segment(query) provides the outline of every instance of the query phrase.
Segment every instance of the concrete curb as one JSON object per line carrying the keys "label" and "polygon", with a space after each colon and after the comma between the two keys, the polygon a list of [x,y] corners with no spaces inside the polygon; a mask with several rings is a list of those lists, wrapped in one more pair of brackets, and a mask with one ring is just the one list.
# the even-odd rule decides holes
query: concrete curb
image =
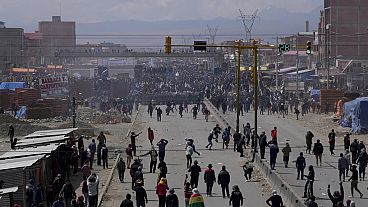
{"label": "concrete curb", "polygon": [[[304,200],[292,189],[290,185],[283,180],[278,174],[270,169],[269,165],[265,164],[258,154],[256,154],[255,159],[255,163],[260,171],[261,171],[268,180],[268,181],[272,188],[278,191],[278,194],[282,196],[285,204],[288,206],[293,207],[306,207],[305,203],[304,205]],[[224,126],[231,126],[231,125],[213,105],[209,100],[205,99],[205,102],[207,106],[209,106],[211,112],[214,112],[215,119],[221,124]],[[232,132],[235,132],[234,128],[232,128]]]}
{"label": "concrete curb", "polygon": [[[115,169],[117,165],[118,161],[121,156],[121,154],[118,154],[115,160],[114,164],[108,177],[107,181],[102,190],[102,192],[98,198],[98,202],[97,206],[100,207],[102,203],[102,201],[109,187],[115,171]],[[131,133],[131,130],[133,126],[136,121],[141,106],[139,106],[138,110],[134,117],[134,120],[133,118],[127,134],[126,137]]]}

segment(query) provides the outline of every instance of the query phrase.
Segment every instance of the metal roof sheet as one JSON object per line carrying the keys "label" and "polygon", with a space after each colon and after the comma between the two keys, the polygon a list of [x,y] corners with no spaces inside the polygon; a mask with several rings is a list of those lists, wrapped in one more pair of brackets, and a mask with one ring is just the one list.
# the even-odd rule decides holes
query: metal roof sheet
{"label": "metal roof sheet", "polygon": [[16,192],[18,191],[18,186],[14,187],[7,188],[1,189],[0,190],[0,195],[3,195]]}
{"label": "metal roof sheet", "polygon": [[19,140],[16,145],[17,148],[24,146],[37,145],[44,144],[48,144],[57,142],[61,143],[65,141],[66,139],[70,139],[69,138],[68,136],[60,135],[58,136],[45,137],[35,138],[31,138],[27,139]]}
{"label": "metal roof sheet", "polygon": [[35,132],[24,137],[22,138],[27,139],[33,138],[48,137],[53,136],[64,135],[64,136],[78,129],[79,128],[67,128],[65,129],[47,130],[39,131],[35,131]]}
{"label": "metal roof sheet", "polygon": [[1,155],[0,158],[1,159],[11,158],[18,157],[32,156],[36,155],[49,154],[53,151],[57,149],[60,145],[61,144],[49,144],[51,145],[33,147],[23,148],[9,151]]}
{"label": "metal roof sheet", "polygon": [[[305,73],[315,71],[312,69],[306,69],[298,71],[298,73],[299,75]],[[286,74],[289,75],[296,75],[297,73],[295,70],[294,72],[288,73]]]}
{"label": "metal roof sheet", "polygon": [[26,157],[10,159],[0,160],[0,171],[3,170],[13,169],[18,168],[22,168],[31,166],[39,160],[45,156],[46,155],[38,155],[34,156]]}

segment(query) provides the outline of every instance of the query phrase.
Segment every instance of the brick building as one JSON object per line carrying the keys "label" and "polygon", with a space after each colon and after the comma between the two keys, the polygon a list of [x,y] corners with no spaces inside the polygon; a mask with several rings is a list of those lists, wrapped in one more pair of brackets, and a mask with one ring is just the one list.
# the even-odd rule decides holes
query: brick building
{"label": "brick building", "polygon": [[368,59],[368,0],[324,0],[324,9],[321,13],[319,27],[318,31],[319,35],[318,39],[319,51],[319,61],[323,63],[323,65],[327,64],[326,54],[329,50],[330,63],[333,65],[336,59],[348,59],[355,60]]}

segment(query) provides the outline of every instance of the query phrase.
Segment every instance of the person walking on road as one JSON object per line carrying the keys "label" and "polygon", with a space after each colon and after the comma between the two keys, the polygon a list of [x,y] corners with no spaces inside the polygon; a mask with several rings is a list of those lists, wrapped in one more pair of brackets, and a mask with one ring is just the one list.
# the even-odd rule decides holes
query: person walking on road
{"label": "person walking on road", "polygon": [[129,193],[126,195],[126,199],[125,199],[121,202],[120,207],[134,207],[133,202],[131,200],[131,195]]}
{"label": "person walking on road", "polygon": [[126,149],[127,162],[126,165],[127,163],[127,168],[130,169],[131,162],[133,158],[133,151],[132,146],[130,143]]}
{"label": "person walking on road", "polygon": [[13,149],[13,146],[12,148],[14,140],[12,139],[14,139],[15,131],[14,127],[11,125],[9,126],[8,135],[10,139],[11,148]]}
{"label": "person walking on road", "polygon": [[169,191],[169,195],[167,195],[166,200],[166,207],[179,207],[179,201],[178,197],[175,193],[175,191],[172,187]]}
{"label": "person walking on road", "polygon": [[213,128],[213,130],[215,137],[215,141],[218,142],[218,137],[220,133],[221,135],[221,130],[222,130],[219,126],[219,124],[215,124],[217,125]]}
{"label": "person walking on road", "polygon": [[321,167],[322,165],[322,156],[324,148],[323,147],[322,142],[321,144],[319,138],[316,143],[315,143],[313,148],[313,152],[316,158],[316,164],[318,167],[318,163]]}
{"label": "person walking on road", "polygon": [[344,137],[344,150],[349,150],[350,144],[351,144],[350,141],[350,133],[346,133]]}
{"label": "person walking on road", "polygon": [[237,144],[238,144],[242,136],[240,132],[238,131],[234,133],[233,138],[234,148],[234,152],[236,152],[237,148]]}
{"label": "person walking on road", "polygon": [[245,182],[247,182],[251,180],[252,173],[253,171],[253,167],[252,163],[249,163],[248,161],[244,163],[246,164],[242,166],[245,178],[246,179]]}
{"label": "person walking on road", "polygon": [[202,196],[197,188],[194,188],[192,191],[193,193],[190,198],[189,201],[189,207],[205,207],[203,196]]}
{"label": "person walking on road", "polygon": [[315,178],[315,173],[314,168],[311,164],[308,169],[308,175],[304,175],[307,179],[304,189],[304,196],[302,197],[310,199],[314,195],[313,190],[313,186]]}
{"label": "person walking on road", "polygon": [[141,132],[137,134],[134,133],[136,132],[132,132],[130,136],[131,140],[131,144],[133,151],[133,155],[136,156],[136,137],[137,137],[143,132]]}
{"label": "person walking on road", "polygon": [[346,159],[347,163],[346,168],[345,166],[346,176],[348,176],[349,172],[349,167],[351,164],[351,158],[350,160],[351,157],[348,149],[347,151],[346,149],[344,157]]}
{"label": "person walking on road", "polygon": [[237,152],[241,153],[240,154],[240,157],[244,157],[244,150],[246,147],[245,135],[244,137],[243,135],[239,141],[238,140],[237,147]]}
{"label": "person walking on road", "polygon": [[259,144],[260,148],[261,159],[265,159],[265,151],[267,144],[267,137],[264,131],[263,131],[260,136],[259,140]]}
{"label": "person walking on road", "polygon": [[277,157],[278,152],[279,154],[279,149],[276,141],[275,140],[271,140],[268,144],[268,145],[270,149],[270,166],[272,170],[275,170],[275,168]]}
{"label": "person walking on road", "polygon": [[159,106],[158,108],[154,109],[156,110],[157,120],[159,122],[161,122],[163,120],[161,119],[163,111],[162,110]]}
{"label": "person walking on road", "polygon": [[223,142],[223,146],[222,148],[224,149],[226,145],[226,149],[228,149],[230,139],[231,135],[231,127],[229,126],[226,128],[225,129],[222,135]]}
{"label": "person walking on road", "polygon": [[168,189],[169,191],[169,187],[168,187],[166,178],[161,178],[159,183],[157,184],[156,189],[156,194],[158,195],[159,205],[158,207],[165,207],[166,201],[166,194]]}
{"label": "person walking on road", "polygon": [[168,143],[169,142],[165,139],[161,139],[157,144],[157,145],[159,149],[159,154],[158,152],[159,160],[164,160],[165,156],[165,152],[166,146]]}
{"label": "person walking on road", "polygon": [[273,131],[272,129],[271,132],[271,136],[272,140],[276,140],[277,141],[278,134],[277,127],[274,127]]}
{"label": "person walking on road", "polygon": [[228,197],[230,196],[229,191],[230,175],[228,171],[227,171],[225,166],[222,166],[222,169],[218,175],[218,183],[221,187],[222,191],[222,195],[224,199],[225,197],[225,190],[226,192],[226,196]]}
{"label": "person walking on road", "polygon": [[203,112],[205,117],[206,122],[208,122],[209,117],[210,113],[210,112],[206,107]]}
{"label": "person walking on road", "polygon": [[352,163],[355,164],[356,164],[356,160],[357,160],[359,155],[358,152],[359,144],[357,139],[353,139],[355,140],[351,143],[350,148],[351,155],[352,159]]}
{"label": "person walking on road", "polygon": [[148,129],[148,139],[151,145],[153,144],[154,136],[154,132],[151,128],[150,126]]}
{"label": "person walking on road", "polygon": [[120,157],[118,162],[117,165],[118,173],[120,182],[122,182],[123,184],[124,180],[124,175],[126,168],[125,162],[124,161],[122,157]]}
{"label": "person walking on road", "polygon": [[233,190],[230,197],[229,203],[230,207],[232,204],[232,207],[238,207],[243,206],[243,197],[242,193],[241,193],[239,188],[238,185],[234,185],[232,189]]}
{"label": "person walking on road", "polygon": [[244,133],[244,134],[246,138],[246,145],[249,146],[251,136],[251,132],[252,128],[251,129],[250,123],[245,124],[247,125],[243,125]]}
{"label": "person walking on road", "polygon": [[335,144],[336,140],[335,141],[336,136],[336,132],[335,134],[334,129],[332,129],[330,133],[328,135],[329,143],[329,147],[331,155],[334,155]]}
{"label": "person walking on road", "polygon": [[328,191],[327,189],[329,199],[330,199],[333,205],[331,206],[334,207],[339,207],[339,203],[343,204],[344,198],[344,191],[343,187],[342,182],[339,183],[340,187],[340,191],[334,191],[333,196],[331,193],[330,189],[330,185],[328,185]]}
{"label": "person walking on road", "polygon": [[191,110],[193,114],[193,119],[197,119],[198,110],[199,110],[197,106],[195,104],[194,106]]}
{"label": "person walking on road", "polygon": [[305,137],[306,139],[306,143],[307,147],[306,149],[306,153],[310,153],[309,154],[311,153],[312,145],[312,140],[314,136],[314,134],[310,131],[308,131]]}
{"label": "person walking on road", "polygon": [[[348,162],[346,158],[345,158],[343,153],[340,153],[340,156],[338,160],[338,165],[339,177],[339,181],[342,182],[342,181],[345,182],[345,178],[346,168],[348,166]],[[341,179],[342,178],[344,179]]]}
{"label": "person walking on road", "polygon": [[205,170],[204,177],[204,181],[206,184],[206,195],[208,196],[212,196],[212,191],[213,185],[216,181],[215,171],[211,168],[213,167],[212,164],[209,164],[207,169]]}
{"label": "person walking on road", "polygon": [[269,206],[274,207],[283,207],[284,205],[283,206],[283,201],[280,195],[278,195],[276,190],[273,190],[272,192],[272,196],[266,200],[266,204]]}
{"label": "person walking on road", "polygon": [[199,167],[198,162],[199,161],[195,160],[193,165],[189,168],[188,172],[190,172],[190,182],[192,189],[197,188],[198,186],[199,177],[201,170],[200,165]]}
{"label": "person walking on road", "polygon": [[145,156],[150,155],[150,173],[155,173],[157,164],[158,154],[157,150],[155,149],[153,145],[151,145],[151,150],[146,153],[140,156]]}
{"label": "person walking on road", "polygon": [[186,159],[187,169],[189,169],[191,167],[192,163],[193,147],[191,145],[187,145],[185,149],[186,150],[185,154],[186,152]]}
{"label": "person walking on road", "polygon": [[164,160],[160,160],[160,163],[158,164],[158,168],[160,171],[159,175],[159,179],[157,180],[160,180],[162,178],[166,178],[167,173],[168,171],[167,166]]}
{"label": "person walking on road", "polygon": [[148,202],[147,195],[145,188],[143,186],[143,181],[141,180],[137,180],[136,184],[138,185],[132,189],[136,192],[136,207],[145,207]]}
{"label": "person walking on road", "polygon": [[286,146],[282,149],[283,155],[283,161],[285,165],[285,168],[288,168],[289,159],[291,150],[291,148],[289,144],[290,143],[286,143]]}
{"label": "person walking on road", "polygon": [[183,117],[183,113],[184,109],[183,104],[180,104],[179,107],[179,114],[181,118]]}
{"label": "person walking on road", "polygon": [[364,147],[358,157],[357,162],[359,166],[359,175],[360,181],[364,181],[365,177],[365,173],[368,161],[368,155],[365,148]]}
{"label": "person walking on road", "polygon": [[214,139],[214,133],[215,132],[211,131],[207,139],[208,139],[208,144],[204,147],[207,148],[209,149],[207,150],[212,150],[212,146],[213,146],[212,140]]}
{"label": "person walking on road", "polygon": [[300,152],[300,154],[297,158],[296,160],[297,176],[297,180],[301,179],[302,181],[304,178],[304,170],[306,166],[306,162],[304,156],[303,157],[303,152]]}
{"label": "person walking on road", "polygon": [[190,184],[190,182],[187,182],[188,177],[187,173],[185,176],[184,185],[184,195],[185,207],[188,207],[189,205],[189,201],[192,194],[192,190]]}
{"label": "person walking on road", "polygon": [[103,144],[101,150],[101,157],[103,165],[103,169],[108,168],[108,149],[105,144]]}
{"label": "person walking on road", "polygon": [[351,181],[351,197],[354,197],[354,189],[360,194],[360,198],[364,197],[363,196],[363,195],[359,189],[358,188],[358,170],[356,169],[357,167],[354,163],[351,167],[350,172],[351,170],[352,174],[348,181]]}

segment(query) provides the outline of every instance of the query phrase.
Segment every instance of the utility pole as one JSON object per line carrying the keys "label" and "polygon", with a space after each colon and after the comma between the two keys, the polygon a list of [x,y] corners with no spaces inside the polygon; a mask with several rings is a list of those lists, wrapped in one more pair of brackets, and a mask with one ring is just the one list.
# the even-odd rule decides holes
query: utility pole
{"label": "utility pole", "polygon": [[258,135],[258,79],[257,68],[258,62],[257,64],[258,54],[258,48],[256,47],[256,43],[255,41],[253,42],[254,50],[253,48],[254,64],[253,70],[254,80],[253,78],[254,84],[254,130],[253,137],[254,135],[253,142],[253,147],[254,145],[253,152],[252,161],[250,162],[254,162],[255,160],[255,155],[257,151]]}
{"label": "utility pole", "polygon": [[[278,73],[278,60],[279,62],[278,57],[279,53],[277,50],[276,57],[276,62],[275,66],[276,74],[276,91],[278,91],[278,78],[279,80]],[[279,44],[279,37],[277,36],[276,42],[276,46],[280,45]]]}
{"label": "utility pole", "polygon": [[74,96],[72,98],[72,112],[73,124],[73,128],[77,127],[76,126],[76,100]]}
{"label": "utility pole", "polygon": [[326,50],[325,55],[327,74],[327,89],[331,88],[330,87],[330,55],[329,40],[330,28],[330,24],[328,24],[326,25],[325,34],[325,39],[326,43],[325,46]]}
{"label": "utility pole", "polygon": [[299,32],[296,37],[296,47],[297,51],[296,55],[297,53],[296,64],[296,92],[298,95],[299,91],[299,50],[298,48]]}
{"label": "utility pole", "polygon": [[236,107],[237,113],[236,126],[236,132],[239,132],[240,124],[239,125],[240,111],[240,96],[241,78],[241,74],[240,69],[241,59],[240,61],[241,55],[241,40],[237,40],[239,41],[236,41],[237,49],[237,68],[236,75],[237,83],[236,81],[237,87]]}

